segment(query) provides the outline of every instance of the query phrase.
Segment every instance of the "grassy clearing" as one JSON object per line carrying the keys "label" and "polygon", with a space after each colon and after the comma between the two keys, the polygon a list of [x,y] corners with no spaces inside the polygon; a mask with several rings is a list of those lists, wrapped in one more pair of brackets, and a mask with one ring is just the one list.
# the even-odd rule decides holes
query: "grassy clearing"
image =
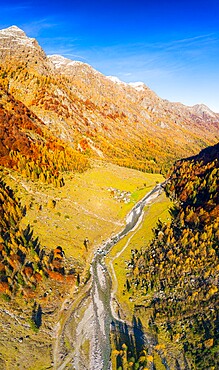
{"label": "grassy clearing", "polygon": [[18,309],[10,303],[4,304],[0,303],[0,325],[1,329],[0,352],[0,361],[1,369],[9,370],[13,369],[34,370],[42,370],[50,367],[51,361],[51,338],[48,334],[47,326],[51,324],[51,318],[46,322],[45,318],[41,329],[36,333],[31,329],[28,316],[30,309],[27,304],[23,303],[22,307]]}
{"label": "grassy clearing", "polygon": [[[131,291],[127,292],[124,288],[126,284],[127,263],[130,259],[132,249],[138,249],[142,247],[145,247],[152,237],[153,233],[152,229],[156,226],[158,219],[165,221],[169,219],[169,208],[171,204],[168,198],[167,198],[163,192],[153,203],[146,206],[142,222],[137,229],[127,235],[127,236],[114,246],[112,250],[105,260],[107,264],[113,263],[113,267],[116,275],[116,280],[114,284],[116,288],[116,296],[119,303],[126,318],[131,322],[134,310],[134,304],[142,304],[142,298],[133,295]],[[146,324],[147,320],[142,324]]]}
{"label": "grassy clearing", "polygon": [[[124,219],[134,204],[155,186],[157,182],[164,181],[161,175],[148,174],[106,163],[95,161],[92,168],[82,174],[65,174],[65,187],[58,189],[48,185],[26,180],[13,171],[6,171],[3,180],[13,189],[23,205],[26,205],[27,211],[22,223],[24,229],[29,223],[33,229],[34,236],[39,238],[41,245],[52,249],[59,245],[64,249],[66,257],[71,258],[74,264],[82,267],[85,276],[94,252],[102,242],[122,229],[124,225]],[[68,318],[67,312],[59,318],[58,308],[64,297],[55,296],[55,286],[52,292],[54,296],[54,305],[48,310],[47,305],[40,302],[44,312],[44,305],[47,312],[54,312],[54,314],[43,314],[43,325],[37,334],[29,327],[28,319],[31,315],[31,304],[27,308],[24,301],[18,305],[25,314],[25,326],[14,323],[8,331],[10,318],[1,311],[0,324],[5,323],[2,329],[2,339],[0,343],[0,352],[3,356],[5,362],[1,363],[0,357],[0,367],[7,369],[16,368],[43,370],[45,367],[50,368],[52,353],[52,337],[50,336],[58,317],[62,326]],[[120,202],[108,189],[113,188],[130,193],[130,203]],[[73,303],[72,310],[78,304],[86,293],[88,285],[71,296]],[[91,241],[87,251],[83,243],[86,236]],[[83,348],[85,352],[89,351],[88,345],[85,341]],[[66,347],[70,346],[67,340]],[[84,314],[82,309],[80,316]]]}
{"label": "grassy clearing", "polygon": [[[136,313],[134,309],[136,305],[147,307],[147,302],[146,297],[138,295],[131,290],[129,292],[125,289],[126,285],[127,263],[130,259],[132,249],[139,249],[143,247],[145,248],[153,235],[153,230],[159,218],[162,221],[168,221],[170,218],[169,210],[171,203],[163,192],[155,201],[145,207],[143,220],[136,230],[129,234],[112,248],[112,250],[106,258],[106,262],[111,272],[113,278],[114,294],[117,302],[116,309],[119,316],[127,322],[132,322],[133,316],[134,314],[138,316],[144,329],[148,330],[148,321],[153,311],[149,307]],[[177,353],[176,359],[181,350],[176,345],[174,348],[164,333],[159,333],[159,343],[163,343],[164,352],[166,357],[170,363],[174,363],[167,353],[169,348]],[[161,370],[165,369],[162,363],[160,354],[156,351],[153,352],[153,360],[157,369]]]}
{"label": "grassy clearing", "polygon": [[[122,227],[124,218],[135,203],[154,187],[157,182],[163,181],[162,175],[147,174],[134,170],[107,163],[103,163],[99,161],[95,161],[92,168],[82,174],[67,174],[65,177],[65,187],[57,189],[50,185],[42,184],[38,182],[27,181],[15,173],[11,174],[13,178],[9,176],[5,179],[10,186],[17,191],[17,195],[23,204],[27,206],[27,211],[26,216],[23,220],[24,227],[29,223],[33,227],[34,235],[38,236],[42,244],[49,248],[53,248],[59,245],[63,248],[67,257],[75,258],[80,264],[84,265],[86,261],[90,260],[93,250],[95,249],[112,234],[118,232]],[[114,198],[109,189],[110,187],[131,193],[130,200],[128,204],[121,202]],[[89,251],[86,251],[82,241],[88,236],[90,243]]]}

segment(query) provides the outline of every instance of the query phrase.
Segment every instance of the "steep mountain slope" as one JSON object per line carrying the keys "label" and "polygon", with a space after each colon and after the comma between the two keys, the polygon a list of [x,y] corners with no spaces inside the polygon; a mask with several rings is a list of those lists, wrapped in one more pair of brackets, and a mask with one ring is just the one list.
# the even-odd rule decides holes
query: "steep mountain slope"
{"label": "steep mountain slope", "polygon": [[[69,281],[74,288],[76,280],[80,286],[80,273],[87,263],[87,250],[80,254],[83,265],[76,273],[75,265],[68,265],[68,258],[64,259],[62,248],[57,243],[56,235],[59,234],[59,241],[68,246],[68,254],[72,256],[83,248],[84,234],[88,231],[93,241],[90,248],[95,250],[99,241],[110,231],[109,224],[117,228],[131,204],[120,203],[117,194],[128,193],[125,187],[130,186],[130,202],[134,202],[151,186],[149,178],[145,180],[135,170],[132,176],[111,164],[111,170],[107,171],[105,163],[96,171],[86,172],[87,178],[72,176],[72,171],[82,172],[89,167],[89,157],[97,158],[146,171],[155,172],[166,171],[175,159],[194,155],[199,149],[218,142],[219,116],[202,105],[187,107],[179,103],[171,103],[160,98],[143,83],[126,84],[114,77],[105,76],[87,64],[69,60],[60,56],[47,56],[35,39],[28,38],[22,30],[13,26],[0,32],[0,164],[3,169],[5,182],[9,177],[15,189],[22,188],[22,195],[30,209],[27,213],[38,234],[46,233],[47,240],[52,240],[49,248],[43,249],[38,239],[34,237],[28,219],[21,225],[25,209],[12,191],[0,179],[0,229],[1,233],[0,252],[1,334],[0,353],[4,355],[0,362],[2,368],[29,368],[30,363],[39,368],[51,366],[51,347],[54,325],[64,295],[70,292],[70,287],[62,283]],[[218,185],[214,177],[219,175],[214,169],[213,148],[202,152],[203,162],[199,165],[201,157],[194,157],[193,162],[184,161],[177,166],[168,191],[182,203],[184,208],[177,208],[176,223],[159,226],[159,232],[155,236],[154,245],[165,242],[168,233],[167,247],[174,249],[168,256],[168,263],[174,260],[180,272],[184,273],[183,266],[178,266],[175,255],[175,240],[182,235],[191,240],[191,246],[183,239],[182,244],[190,258],[186,263],[186,278],[176,286],[176,294],[189,303],[182,318],[178,316],[179,307],[177,301],[171,309],[173,300],[172,285],[168,287],[169,279],[174,286],[176,281],[175,266],[171,266],[171,276],[167,273],[170,265],[166,265],[161,279],[150,253],[143,256],[145,270],[150,256],[151,277],[152,285],[149,292],[152,331],[157,328],[173,335],[180,333],[185,352],[195,364],[199,363],[198,340],[206,351],[206,366],[214,361],[213,351],[217,354],[217,334],[215,330],[218,318],[214,303],[218,303],[216,287],[218,266],[216,244],[218,237],[216,229],[218,214]],[[142,258],[137,254],[134,259],[138,266],[129,283],[135,290],[140,285],[135,273],[146,274],[141,268]],[[203,257],[207,260],[203,284],[204,294],[200,289],[201,283],[191,271],[190,264],[201,274],[199,267],[204,265]],[[195,297],[202,308],[202,324],[193,318]],[[165,295],[162,307],[156,288],[164,283]],[[189,329],[194,322],[198,332],[190,336]],[[171,322],[171,332],[165,321],[166,311]],[[32,334],[42,325],[41,338]],[[181,329],[175,328],[176,319],[185,330],[185,336]],[[133,186],[133,177],[139,180],[138,186]],[[190,327],[184,320],[188,313]],[[42,348],[47,357],[46,362],[41,353]],[[201,266],[197,266],[194,255],[198,258]],[[197,227],[195,239],[191,230]],[[112,176],[116,185],[111,190]],[[88,273],[81,284],[87,283]],[[160,181],[161,176],[156,174],[156,181]],[[211,307],[211,314],[207,313],[207,307]],[[20,175],[15,174],[11,169],[18,171]],[[116,170],[121,175],[116,179]],[[27,177],[28,181],[24,182],[23,177]],[[94,177],[98,184],[95,188]],[[198,245],[199,251],[193,250]],[[214,150],[218,154],[218,146]]]}
{"label": "steep mountain slope", "polygon": [[43,122],[21,102],[17,100],[0,88],[0,165],[18,170],[23,176],[30,177],[34,180],[40,179],[42,182],[52,183],[57,186],[60,186],[64,183],[60,173],[69,170],[78,171],[82,171],[88,168],[88,160],[81,154],[74,150],[67,144],[51,134]]}
{"label": "steep mountain slope", "polygon": [[219,305],[218,282],[219,258],[219,234],[218,230],[219,214],[219,144],[204,150],[198,155],[190,159],[177,162],[174,168],[169,182],[166,187],[167,194],[175,200],[175,207],[172,211],[172,221],[168,223],[159,223],[155,230],[154,237],[150,244],[144,249],[134,251],[130,263],[128,287],[134,296],[138,291],[145,299],[145,308],[150,314],[148,324],[151,331],[155,336],[158,343],[168,346],[169,340],[183,354],[174,359],[174,349],[169,352],[176,369],[217,369],[219,365],[218,359],[219,343],[218,329],[219,325]]}
{"label": "steep mountain slope", "polygon": [[40,73],[45,74],[52,71],[53,67],[48,61],[47,57],[45,53],[39,45],[35,39],[27,37],[25,33],[20,29],[16,26],[12,26],[6,29],[0,30],[0,57],[2,61],[5,61],[5,63],[11,63],[12,60],[16,62],[18,66],[21,63],[25,63],[26,66],[30,67],[30,66]]}
{"label": "steep mountain slope", "polygon": [[122,82],[115,78],[105,76],[85,63],[77,62],[56,55],[47,57],[36,41],[27,37],[23,32],[14,26],[0,32],[1,68],[0,82],[5,90],[21,101],[43,121],[53,135],[68,142],[77,150],[84,152],[90,156],[94,156],[115,162],[119,164],[143,170],[157,172],[166,169],[174,159],[197,153],[199,149],[217,142],[219,125],[219,115],[202,106],[186,107],[179,103],[171,103],[160,98],[142,83],[128,84]]}
{"label": "steep mountain slope", "polygon": [[[2,179],[0,179],[0,268],[0,291],[5,294],[5,298],[10,299],[18,295],[25,297],[38,297],[41,283],[45,277],[52,277],[53,279],[62,281],[66,280],[64,275],[62,247],[55,249],[51,256],[51,251],[45,251],[40,245],[38,239],[33,237],[33,232],[28,224],[26,229],[21,228],[21,220],[24,216],[26,211],[21,205],[14,195],[13,191],[8,187]],[[72,275],[71,283],[74,279]]]}
{"label": "steep mountain slope", "polygon": [[52,250],[42,246],[38,238],[34,235],[33,230],[29,224],[25,227],[21,225],[27,208],[22,206],[12,189],[0,178],[0,326],[1,330],[0,347],[0,366],[2,370],[11,369],[42,369],[51,366],[51,349],[53,337],[53,330],[62,302],[62,297],[68,294],[77,277],[76,273],[72,268],[72,264],[64,256],[62,248],[54,245]]}

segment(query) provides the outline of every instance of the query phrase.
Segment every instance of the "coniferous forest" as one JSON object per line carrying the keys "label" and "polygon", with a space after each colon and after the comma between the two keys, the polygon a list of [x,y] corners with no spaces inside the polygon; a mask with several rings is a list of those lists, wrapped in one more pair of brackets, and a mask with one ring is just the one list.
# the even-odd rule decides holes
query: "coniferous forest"
{"label": "coniferous forest", "polygon": [[127,290],[134,294],[139,293],[144,296],[151,313],[148,324],[151,332],[160,344],[160,336],[165,332],[173,343],[182,343],[184,354],[192,369],[217,369],[219,365],[219,299],[218,284],[219,262],[219,144],[204,150],[198,155],[189,159],[178,161],[173,168],[168,182],[165,187],[166,194],[173,200],[174,205],[171,211],[171,222],[159,222],[155,229],[153,238],[148,246],[141,246],[132,253],[128,269]]}
{"label": "coniferous forest", "polygon": [[203,104],[188,106],[161,98],[142,82],[134,83],[123,82],[113,76],[106,76],[86,63],[72,60],[58,55],[47,55],[35,39],[29,37],[15,25],[0,31],[0,299],[0,370],[82,369],[115,370],[219,370],[219,119],[219,115]]}

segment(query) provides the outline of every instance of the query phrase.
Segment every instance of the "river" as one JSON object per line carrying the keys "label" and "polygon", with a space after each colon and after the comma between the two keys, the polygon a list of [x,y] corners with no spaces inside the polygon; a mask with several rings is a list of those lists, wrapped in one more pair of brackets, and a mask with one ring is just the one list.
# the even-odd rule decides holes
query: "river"
{"label": "river", "polygon": [[[128,326],[126,323],[116,316],[112,309],[112,280],[105,264],[105,257],[114,245],[136,227],[141,220],[143,214],[143,210],[146,204],[158,196],[163,190],[162,184],[159,184],[133,207],[126,219],[126,224],[123,230],[108,240],[96,251],[91,264],[91,276],[88,290],[70,316],[65,325],[59,339],[59,359],[55,359],[56,367],[57,370],[68,369],[83,370],[81,369],[94,370],[111,370],[111,351],[110,334],[112,329],[118,328],[127,330]],[[141,339],[147,343],[147,337]],[[128,330],[134,330],[130,326]],[[137,335],[142,336],[141,331]]]}

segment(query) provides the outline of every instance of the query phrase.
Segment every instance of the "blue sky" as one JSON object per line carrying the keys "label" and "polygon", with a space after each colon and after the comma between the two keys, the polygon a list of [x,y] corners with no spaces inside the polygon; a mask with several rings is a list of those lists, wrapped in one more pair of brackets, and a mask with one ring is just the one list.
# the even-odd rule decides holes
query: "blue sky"
{"label": "blue sky", "polygon": [[126,82],[142,81],[160,96],[171,101],[179,101],[188,105],[203,103],[209,106],[213,110],[219,113],[219,0],[174,0],[138,0],[134,1],[106,0],[93,1],[83,0],[60,1],[52,0],[54,2],[29,0],[20,1],[0,0],[0,29],[16,25],[24,30],[28,36],[36,38],[47,54],[60,54],[74,60],[84,61],[106,75],[114,75]]}

